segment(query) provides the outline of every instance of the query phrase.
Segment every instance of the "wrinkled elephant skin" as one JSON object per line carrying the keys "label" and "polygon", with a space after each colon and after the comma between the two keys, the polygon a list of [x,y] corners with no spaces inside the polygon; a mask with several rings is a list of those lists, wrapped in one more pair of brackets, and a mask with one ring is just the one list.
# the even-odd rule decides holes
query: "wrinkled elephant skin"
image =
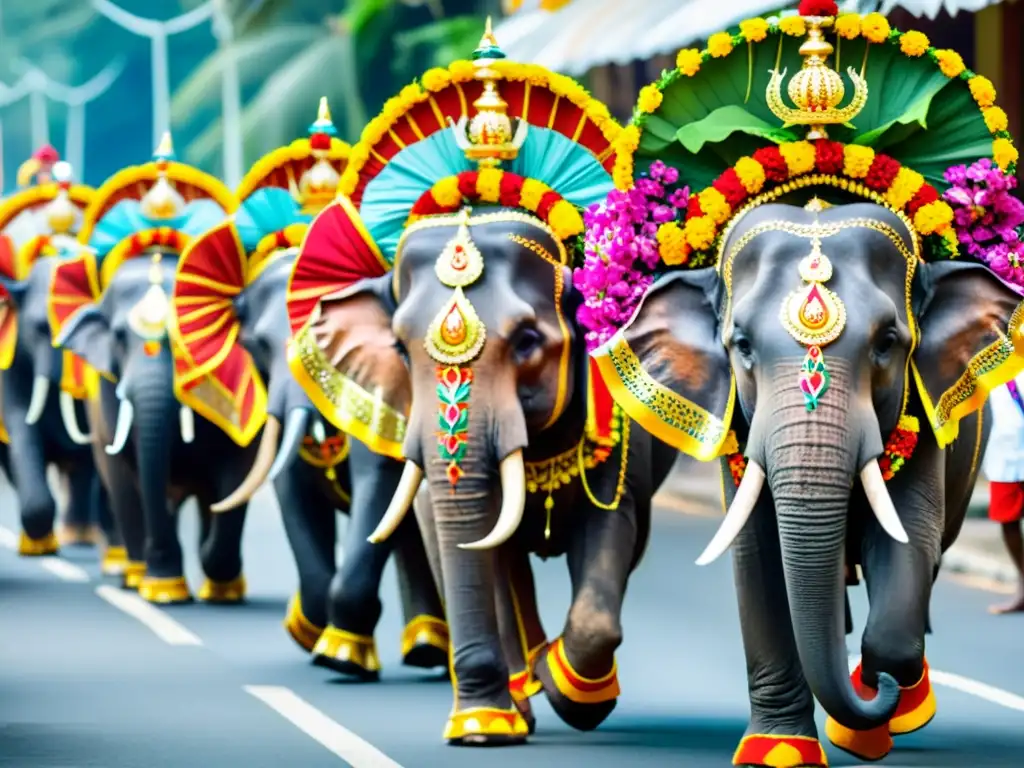
{"label": "wrinkled elephant skin", "polygon": [[[836,744],[864,759],[880,759],[892,746],[891,736],[924,727],[935,711],[923,653],[930,596],[940,557],[959,532],[978,469],[978,456],[988,431],[979,412],[961,422],[959,439],[946,451],[940,449],[909,366],[911,355],[924,388],[940,393],[952,386],[973,355],[998,338],[992,326],[1005,327],[1019,299],[981,266],[955,262],[919,263],[904,256],[914,245],[903,221],[877,205],[853,203],[816,213],[787,205],[764,205],[743,217],[722,250],[724,283],[714,268],[666,275],[654,284],[622,337],[649,377],[692,402],[720,406],[727,401],[734,376],[738,406],[732,422],[750,465],[739,490],[727,482],[727,503],[743,493],[747,499],[729,509],[734,565],[753,712],[747,733],[817,738],[812,693],[829,714],[828,735]],[[846,307],[845,329],[822,349],[832,383],[810,410],[797,383],[806,350],[779,320],[785,297],[803,284],[797,266],[812,250],[811,238],[791,231],[765,231],[737,246],[747,233],[771,221],[810,226],[818,215],[822,225],[843,224],[820,243],[834,270],[826,285]],[[859,564],[866,579],[870,608],[862,643],[862,667],[849,680],[844,632],[844,575]],[[902,411],[906,392],[906,415],[918,418],[920,430],[917,448],[900,470],[884,484],[875,467]],[[859,218],[882,224],[891,234],[855,223]],[[729,462],[722,458],[724,476],[730,478]],[[921,340],[912,348],[914,326]],[[896,540],[904,530],[908,544]]]}

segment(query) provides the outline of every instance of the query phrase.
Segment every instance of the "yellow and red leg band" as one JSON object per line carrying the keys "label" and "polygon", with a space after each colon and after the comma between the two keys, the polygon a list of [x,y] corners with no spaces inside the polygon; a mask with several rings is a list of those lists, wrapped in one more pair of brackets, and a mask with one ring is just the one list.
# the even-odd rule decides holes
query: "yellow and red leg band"
{"label": "yellow and red leg band", "polygon": [[374,638],[370,636],[364,636],[351,633],[330,625],[321,633],[314,647],[312,654],[332,658],[342,662],[350,663],[368,672],[373,673],[379,672],[381,668]]}
{"label": "yellow and red leg band", "polygon": [[[890,752],[893,746],[892,735],[905,735],[921,729],[931,721],[936,711],[936,703],[930,680],[928,664],[925,659],[922,676],[918,682],[909,687],[901,688],[900,699],[895,713],[888,724],[866,731],[854,731],[843,726],[830,717],[826,720],[826,733],[830,741],[838,747],[863,759],[879,760]],[[877,694],[877,690],[862,681],[862,666],[858,665],[850,679],[861,698],[871,701]]]}
{"label": "yellow and red leg band", "polygon": [[550,647],[547,653],[548,666],[557,689],[569,700],[579,704],[596,704],[616,699],[621,692],[617,676],[617,665],[613,662],[611,671],[603,677],[596,679],[584,678],[574,671],[565,653],[563,640],[560,636]]}
{"label": "yellow and red leg band", "polygon": [[307,619],[302,611],[300,594],[296,593],[291,599],[283,625],[298,645],[311,654],[323,631],[323,628],[317,626]]}
{"label": "yellow and red leg band", "polygon": [[528,725],[516,706],[509,710],[485,707],[478,707],[451,713],[443,733],[444,740],[455,741],[474,736],[488,736],[526,738],[529,733]]}
{"label": "yellow and red leg band", "polygon": [[531,698],[542,690],[542,682],[534,676],[533,671],[537,658],[548,648],[548,644],[545,642],[540,644],[527,654],[526,669],[514,674],[510,675],[509,687],[511,695],[514,701],[521,702]]}
{"label": "yellow and red leg band", "polygon": [[806,767],[827,768],[828,764],[826,753],[817,738],[802,736],[767,735],[748,735],[742,739],[733,757],[732,765],[768,766],[775,768],[801,768]]}
{"label": "yellow and red leg band", "polygon": [[431,646],[443,652],[448,652],[450,642],[448,626],[444,620],[424,614],[417,616],[408,622],[403,631],[401,641],[401,653],[403,657],[408,656],[413,649],[420,646]]}

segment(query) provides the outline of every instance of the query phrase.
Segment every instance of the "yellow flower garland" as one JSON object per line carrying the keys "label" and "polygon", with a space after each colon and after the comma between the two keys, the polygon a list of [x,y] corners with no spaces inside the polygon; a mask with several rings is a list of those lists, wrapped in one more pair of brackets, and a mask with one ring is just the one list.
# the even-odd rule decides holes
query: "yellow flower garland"
{"label": "yellow flower garland", "polygon": [[678,53],[676,59],[676,65],[678,70],[685,76],[694,76],[700,69],[702,62],[702,58],[699,50],[695,49],[681,49]]}
{"label": "yellow flower garland", "polygon": [[862,179],[866,176],[874,160],[875,156],[874,150],[870,147],[849,144],[844,147],[844,175],[856,179]]}
{"label": "yellow flower garland", "polygon": [[879,13],[870,13],[863,18],[861,22],[861,33],[865,39],[872,43],[879,44],[885,42],[889,37],[891,30],[888,20],[884,16]]}

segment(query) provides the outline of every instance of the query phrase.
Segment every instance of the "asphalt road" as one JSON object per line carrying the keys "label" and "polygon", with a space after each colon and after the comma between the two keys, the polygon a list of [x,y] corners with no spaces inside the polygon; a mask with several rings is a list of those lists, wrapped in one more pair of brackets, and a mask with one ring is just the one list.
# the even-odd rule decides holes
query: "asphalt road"
{"label": "asphalt road", "polygon": [[[618,708],[600,729],[587,735],[563,726],[540,696],[534,700],[539,729],[528,746],[487,750],[445,747],[440,734],[452,700],[448,682],[403,669],[398,663],[400,622],[393,571],[389,570],[382,593],[387,606],[377,636],[384,669],[379,684],[351,684],[311,666],[279,625],[297,579],[275,504],[264,491],[251,512],[244,544],[251,599],[247,605],[225,609],[198,604],[131,615],[143,604],[136,597],[102,584],[92,549],[67,549],[60,563],[18,558],[12,550],[17,524],[9,488],[0,488],[0,667],[0,765],[24,768],[278,768],[282,766],[378,768],[437,768],[607,766],[727,766],[746,720],[745,672],[728,559],[701,570],[692,563],[714,529],[716,521],[665,507],[660,511],[649,552],[631,584],[624,615],[625,641],[618,658],[623,692]],[[1024,616],[992,617],[985,612],[994,595],[944,577],[937,588],[929,653],[939,705],[937,718],[923,732],[901,739],[884,766],[1019,766],[1024,752]],[[569,594],[563,562],[536,563],[544,620],[552,635],[560,630]],[[183,543],[196,541],[194,510],[188,509],[182,519]],[[856,760],[828,747],[833,766],[858,765]],[[202,580],[190,545],[189,578],[194,590]],[[862,591],[853,608],[859,621],[866,614]]]}

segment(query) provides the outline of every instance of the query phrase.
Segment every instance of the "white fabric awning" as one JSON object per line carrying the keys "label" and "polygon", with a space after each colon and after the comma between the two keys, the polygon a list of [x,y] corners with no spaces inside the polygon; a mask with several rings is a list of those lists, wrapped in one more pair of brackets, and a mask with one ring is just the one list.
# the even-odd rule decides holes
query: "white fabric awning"
{"label": "white fabric awning", "polygon": [[[528,2],[495,27],[494,32],[499,44],[510,58],[517,61],[542,65],[552,70],[579,77],[594,67],[609,64],[621,65],[663,54],[673,54],[681,48],[692,45],[749,17],[771,13],[787,5],[786,0],[604,0],[572,0],[558,10],[546,11]],[[933,19],[943,7],[950,13],[980,10],[1001,0],[882,0],[880,11],[886,13],[899,6],[918,16],[925,15]],[[848,0],[839,6],[857,6],[856,0]]]}

